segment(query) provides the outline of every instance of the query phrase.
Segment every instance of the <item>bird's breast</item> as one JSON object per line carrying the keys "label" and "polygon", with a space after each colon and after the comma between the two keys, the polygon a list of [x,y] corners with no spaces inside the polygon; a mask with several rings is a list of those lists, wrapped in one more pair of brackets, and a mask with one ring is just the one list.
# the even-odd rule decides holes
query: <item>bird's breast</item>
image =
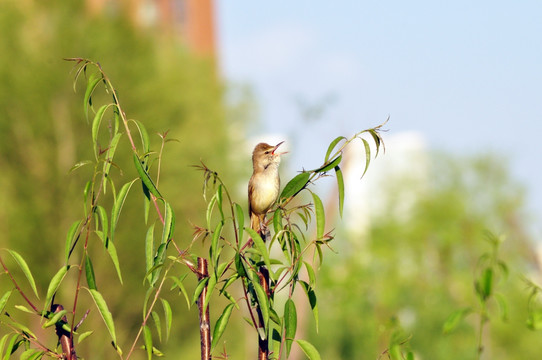
{"label": "bird's breast", "polygon": [[278,197],[280,185],[278,174],[278,172],[273,173],[271,172],[262,172],[260,173],[254,174],[252,181],[252,192],[251,207],[253,212],[260,214],[264,213],[271,207]]}

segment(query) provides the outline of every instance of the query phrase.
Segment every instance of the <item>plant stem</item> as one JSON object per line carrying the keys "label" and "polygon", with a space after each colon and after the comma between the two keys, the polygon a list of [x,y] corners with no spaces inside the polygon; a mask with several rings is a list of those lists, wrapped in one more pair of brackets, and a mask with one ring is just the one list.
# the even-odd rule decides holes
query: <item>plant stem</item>
{"label": "plant stem", "polygon": [[[210,328],[209,305],[204,307],[204,303],[207,293],[207,286],[205,286],[202,291],[197,302],[199,311],[200,333],[201,355],[201,360],[211,360],[211,339]],[[207,262],[205,258],[198,257],[197,261],[198,269],[197,275],[199,281],[209,277]]]}

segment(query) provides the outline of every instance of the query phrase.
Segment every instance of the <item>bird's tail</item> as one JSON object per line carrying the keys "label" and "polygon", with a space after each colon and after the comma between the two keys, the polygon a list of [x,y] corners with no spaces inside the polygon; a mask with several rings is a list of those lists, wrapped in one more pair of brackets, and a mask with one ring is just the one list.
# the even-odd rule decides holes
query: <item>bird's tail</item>
{"label": "bird's tail", "polygon": [[250,216],[250,220],[251,228],[256,232],[261,235],[261,228],[263,220],[264,215],[258,215],[252,212],[251,212]]}

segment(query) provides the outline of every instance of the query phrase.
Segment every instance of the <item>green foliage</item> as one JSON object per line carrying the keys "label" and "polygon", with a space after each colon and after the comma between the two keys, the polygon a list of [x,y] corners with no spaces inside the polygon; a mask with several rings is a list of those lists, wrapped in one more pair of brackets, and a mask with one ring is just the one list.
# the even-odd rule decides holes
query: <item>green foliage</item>
{"label": "green foliage", "polygon": [[[400,337],[400,342],[409,340],[399,348],[405,359],[410,351],[415,358],[448,359],[473,359],[478,356],[480,320],[489,317],[491,321],[485,322],[482,341],[484,357],[495,359],[536,358],[536,344],[541,334],[528,331],[524,321],[529,318],[525,288],[518,275],[529,270],[532,266],[530,245],[522,229],[521,189],[507,175],[502,159],[486,156],[453,159],[440,154],[433,158],[421,185],[409,181],[409,174],[384,178],[380,184],[385,196],[377,198],[381,207],[369,216],[370,222],[365,232],[350,233],[345,230],[337,231],[344,241],[334,243],[338,256],[327,259],[319,274],[320,295],[317,300],[321,309],[333,307],[334,312],[320,311],[320,331],[309,338],[313,341],[319,340],[318,346],[323,358],[343,359],[364,358],[386,358],[391,347],[390,339],[396,328],[389,319],[399,320],[404,335]],[[487,233],[487,229],[496,229],[507,236],[504,242]],[[414,201],[397,212],[405,193]],[[482,318],[481,313],[484,303],[487,311]],[[534,310],[539,302],[533,301]]]}

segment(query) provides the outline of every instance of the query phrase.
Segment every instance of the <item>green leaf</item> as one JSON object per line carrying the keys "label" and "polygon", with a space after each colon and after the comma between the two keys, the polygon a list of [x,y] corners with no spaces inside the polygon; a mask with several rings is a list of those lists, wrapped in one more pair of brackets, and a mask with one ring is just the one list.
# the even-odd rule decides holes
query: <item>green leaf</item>
{"label": "green leaf", "polygon": [[295,340],[297,344],[298,344],[305,354],[310,360],[321,360],[320,354],[317,350],[312,344],[307,341],[303,340],[299,339],[301,340]]}
{"label": "green leaf", "polygon": [[100,239],[103,243],[115,267],[117,274],[118,277],[121,284],[123,283],[122,275],[120,267],[120,265],[117,253],[116,248],[113,242],[108,239],[104,239],[104,234],[100,231],[96,231],[96,234]]}
{"label": "green leaf", "polygon": [[85,270],[87,282],[87,284],[90,289],[97,290],[94,271],[90,257],[88,254],[85,257]]}
{"label": "green leaf", "polygon": [[240,277],[247,277],[247,273],[242,260],[239,254],[240,253],[236,253],[235,258],[235,262],[237,273]]}
{"label": "green leaf", "polygon": [[250,228],[245,227],[245,231],[250,235],[254,242],[255,247],[259,251],[263,258],[266,265],[269,270],[271,269],[271,265],[268,250],[260,235],[257,232]]}
{"label": "green leaf", "polygon": [[235,203],[234,212],[235,210],[235,215],[237,223],[238,239],[238,243],[242,243],[243,239],[244,217],[244,213],[242,208],[239,204]]}
{"label": "green leaf", "polygon": [[10,253],[17,263],[21,269],[28,281],[36,297],[39,298],[35,282],[29,267],[23,257],[18,253],[13,250],[8,249],[7,251]]}
{"label": "green leaf", "polygon": [[115,104],[108,104],[100,107],[96,113],[94,119],[92,123],[92,141],[94,146],[95,156],[97,160],[99,156],[99,145],[97,141],[100,125],[104,114],[108,107]]}
{"label": "green leaf", "polygon": [[485,268],[482,273],[481,277],[476,283],[476,290],[479,295],[483,301],[487,300],[490,296],[492,292],[493,278],[493,272],[492,268]]}
{"label": "green leaf", "polygon": [[153,267],[154,251],[154,229],[155,223],[153,223],[148,229],[146,234],[145,245],[146,272],[147,272]]}
{"label": "green leaf", "polygon": [[134,120],[138,128],[142,143],[143,149],[143,153],[145,154],[149,153],[150,149],[150,142],[148,133],[144,125],[141,121],[137,120]]}
{"label": "green leaf", "polygon": [[7,345],[4,355],[3,360],[9,360],[11,354],[16,351],[19,345],[19,343],[17,342],[19,335],[20,334],[14,334],[11,338]]}
{"label": "green leaf", "polygon": [[162,334],[161,321],[159,316],[157,312],[156,311],[152,311],[151,314],[151,318],[152,316],[157,332],[160,343],[162,340]]}
{"label": "green leaf", "polygon": [[[109,174],[110,169],[114,155],[120,139],[122,137],[122,133],[117,133],[113,138],[110,143],[105,155],[103,170],[103,174],[107,177]],[[104,180],[104,188],[105,190],[106,183]]]}
{"label": "green leaf", "polygon": [[527,326],[530,330],[536,331],[542,329],[542,311],[540,310],[531,310],[529,314],[526,322]]}
{"label": "green leaf", "polygon": [[4,294],[0,299],[0,314],[2,314],[4,313],[4,309],[9,299],[12,292],[13,292],[13,288],[5,293]]}
{"label": "green leaf", "polygon": [[165,215],[163,231],[162,236],[162,242],[160,243],[164,244],[168,242],[168,240],[172,238],[175,227],[175,214],[169,202],[165,202]]}
{"label": "green leaf", "polygon": [[145,349],[146,349],[147,354],[147,358],[150,360],[152,359],[152,354],[153,344],[151,331],[147,325],[146,324],[143,328]]}
{"label": "green leaf", "polygon": [[171,290],[175,288],[176,287],[178,287],[181,292],[186,300],[187,306],[190,310],[191,303],[189,298],[188,293],[183,283],[183,280],[187,277],[188,273],[183,275],[179,276],[179,278],[173,277],[169,277],[176,283],[172,286]]}
{"label": "green leaf", "polygon": [[232,312],[234,305],[235,304],[231,303],[227,305],[217,321],[214,329],[212,338],[211,349],[214,349],[218,342],[218,341],[223,334],[225,330]]}
{"label": "green leaf", "polygon": [[99,205],[98,205],[95,210],[99,216],[100,222],[102,229],[103,234],[107,237],[109,229],[107,213],[104,207]]}
{"label": "green leaf", "polygon": [[65,309],[58,312],[59,313],[54,313],[54,315],[46,322],[42,325],[42,328],[46,328],[54,325],[58,322],[61,321],[62,317],[66,315],[68,312],[69,311]]}
{"label": "green leaf", "polygon": [[259,331],[260,336],[262,340],[266,339],[269,320],[270,315],[269,314],[269,301],[266,293],[262,286],[260,285],[259,280],[260,280],[258,276],[254,276],[252,283],[256,294],[257,300],[262,316],[264,322],[263,326],[264,326],[263,332]]}
{"label": "green leaf", "polygon": [[282,210],[279,206],[275,211],[273,217],[273,226],[275,233],[275,234],[279,234],[281,232],[282,228]]}
{"label": "green leaf", "polygon": [[219,184],[216,191],[217,205],[221,216],[221,220],[224,221],[224,215],[222,207],[223,201],[223,185],[221,184]]}
{"label": "green leaf", "polygon": [[325,216],[323,204],[321,200],[317,194],[313,192],[312,194],[314,202],[314,206],[316,215],[317,229],[317,239],[321,239],[323,237],[325,228]]}
{"label": "green leaf", "polygon": [[310,176],[310,172],[302,172],[290,180],[285,186],[279,198],[289,198],[296,195],[298,193],[307,185]]}
{"label": "green leaf", "polygon": [[309,284],[304,281],[299,281],[304,289],[310,304],[314,319],[315,319],[316,330],[318,333],[319,323],[319,312],[316,295],[313,289]]}
{"label": "green leaf", "polygon": [[195,304],[202,292],[206,286],[209,280],[209,277],[205,277],[200,280],[194,292],[191,304]]}
{"label": "green leaf", "polygon": [[142,164],[138,156],[134,153],[133,157],[134,163],[135,166],[141,180],[152,194],[158,198],[162,198],[162,196],[158,190],[147,171],[144,169]]}
{"label": "green leaf", "polygon": [[65,262],[68,263],[70,252],[71,249],[75,241],[75,240],[79,234],[78,230],[82,220],[79,220],[74,222],[68,231],[66,238],[65,247]]}
{"label": "green leaf", "polygon": [[465,308],[453,312],[447,319],[443,325],[443,332],[444,334],[448,334],[455,330],[458,326],[464,319],[467,315],[468,315],[473,311],[469,308]]}
{"label": "green leaf", "polygon": [[88,331],[86,332],[85,332],[79,335],[78,338],[77,342],[78,344],[82,342],[85,339],[90,336],[93,332],[94,331]]}
{"label": "green leaf", "polygon": [[64,278],[69,269],[73,266],[69,265],[65,265],[67,266],[62,266],[53,277],[50,282],[48,288],[44,308],[48,308],[48,306],[53,297]]}
{"label": "green leaf", "polygon": [[92,164],[95,162],[88,160],[82,160],[84,161],[80,161],[73,165],[68,172],[70,173],[86,165]]}
{"label": "green leaf", "polygon": [[207,291],[203,304],[203,311],[205,312],[209,303],[212,293],[217,283],[217,278],[216,273],[213,272],[210,276],[207,285]]}
{"label": "green leaf", "polygon": [[135,179],[123,185],[116,197],[113,204],[111,214],[111,233],[110,238],[113,242],[115,230],[117,226],[121,211],[129,191],[131,187],[137,179]]}
{"label": "green leaf", "polygon": [[224,221],[222,219],[217,225],[213,233],[210,249],[210,256],[213,266],[216,267],[218,262],[219,256],[218,246],[218,242],[220,238],[223,225],[224,225]]}
{"label": "green leaf", "polygon": [[339,165],[342,159],[342,155],[340,155],[333,160],[334,161],[328,162],[326,160],[326,163],[318,169],[312,171],[319,173],[324,172],[326,172],[334,168]]}
{"label": "green leaf", "polygon": [[366,139],[361,138],[362,141],[364,145],[366,157],[365,162],[365,167],[362,176],[363,177],[368,169],[370,162],[371,156],[371,152],[369,144]]}
{"label": "green leaf", "polygon": [[314,270],[312,266],[307,262],[303,261],[303,263],[305,266],[307,273],[309,277],[309,284],[312,288],[314,286],[316,282],[316,278]]}
{"label": "green leaf", "polygon": [[89,78],[87,84],[87,86],[84,97],[84,112],[88,119],[88,106],[92,104],[91,97],[92,94],[96,86],[102,79],[102,77],[97,75],[96,73],[92,73]]}
{"label": "green leaf", "polygon": [[169,337],[172,325],[172,311],[171,307],[169,303],[166,299],[161,298],[161,301],[163,306],[165,319],[166,325],[166,340],[170,338]]}
{"label": "green leaf", "polygon": [[343,176],[342,171],[339,166],[335,166],[335,171],[337,182],[339,201],[339,212],[341,217],[343,216],[344,200],[345,193],[344,190],[344,180]]}
{"label": "green leaf", "polygon": [[89,292],[95,303],[106,326],[108,331],[110,334],[114,344],[117,343],[114,323],[112,315],[108,308],[107,304],[102,296],[97,290],[93,289],[88,289]]}
{"label": "green leaf", "polygon": [[31,348],[30,348],[26,350],[20,355],[19,360],[35,360],[40,359],[43,357],[44,353],[43,351]]}
{"label": "green leaf", "polygon": [[332,152],[336,145],[342,140],[347,140],[346,137],[342,136],[338,136],[340,137],[335,138],[330,144],[326,153],[325,160],[323,160],[327,163]]}
{"label": "green leaf", "polygon": [[151,280],[151,287],[155,285],[160,275],[161,270],[159,269],[163,266],[165,257],[165,251],[167,246],[166,243],[162,243],[158,248],[158,249],[153,261],[153,266],[149,272],[152,273]]}
{"label": "green leaf", "polygon": [[284,311],[285,334],[286,340],[286,344],[287,356],[289,356],[291,348],[292,343],[295,338],[296,331],[297,327],[297,314],[295,304],[291,298],[288,298],[285,304]]}

